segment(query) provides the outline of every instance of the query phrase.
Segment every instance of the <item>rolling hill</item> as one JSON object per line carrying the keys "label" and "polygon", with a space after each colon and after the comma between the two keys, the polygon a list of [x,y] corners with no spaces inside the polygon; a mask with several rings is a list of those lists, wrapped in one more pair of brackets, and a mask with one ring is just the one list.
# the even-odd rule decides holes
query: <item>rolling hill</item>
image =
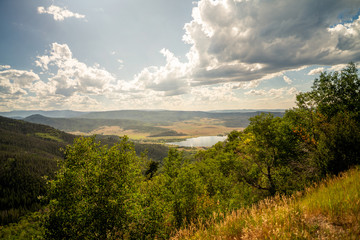
{"label": "rolling hill", "polygon": [[[119,111],[112,111],[83,113],[80,117],[60,118],[49,117],[37,114],[26,117],[24,120],[29,122],[49,125],[60,130],[76,134],[119,135],[128,135],[131,139],[155,141],[158,139],[166,141],[176,139],[189,137],[223,135],[227,134],[233,130],[240,130],[249,124],[249,118],[262,113],[257,111],[245,112],[240,111],[218,112],[186,111],[175,111],[155,110],[151,111],[139,110],[123,110]],[[271,112],[276,116],[282,116],[284,112]]]}

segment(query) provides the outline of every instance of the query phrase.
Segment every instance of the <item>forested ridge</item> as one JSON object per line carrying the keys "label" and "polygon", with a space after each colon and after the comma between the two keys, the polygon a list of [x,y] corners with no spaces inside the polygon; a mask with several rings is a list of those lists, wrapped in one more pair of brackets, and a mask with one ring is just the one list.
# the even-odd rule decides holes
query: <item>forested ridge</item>
{"label": "forested ridge", "polygon": [[[42,205],[38,197],[46,194],[46,184],[45,175],[49,180],[53,177],[57,168],[57,160],[64,158],[63,150],[67,144],[72,144],[76,136],[71,134],[66,133],[45,125],[31,123],[20,120],[16,120],[0,116],[0,202],[0,225],[18,221],[21,216],[32,211],[38,210]],[[147,164],[157,167],[160,161],[167,155],[168,147],[163,145],[155,144],[143,144],[135,143],[135,152],[140,156],[142,152],[146,152],[149,159]],[[118,137],[108,136],[98,136],[97,138],[104,144],[113,145],[118,141]]]}
{"label": "forested ridge", "polygon": [[[206,229],[223,220],[235,210],[247,208],[268,198],[277,198],[297,194],[327,176],[338,174],[360,164],[360,80],[355,64],[351,63],[340,72],[322,73],[314,82],[311,91],[298,94],[295,108],[287,110],[282,118],[269,114],[261,114],[250,118],[250,125],[243,131],[234,131],[229,134],[226,141],[217,143],[211,149],[198,151],[195,155],[190,156],[171,148],[161,164],[155,164],[144,154],[140,156],[136,155],[133,143],[125,136],[112,146],[103,145],[93,137],[83,137],[75,139],[74,144],[66,147],[64,152],[65,158],[59,161],[59,170],[54,178],[48,182],[48,186],[44,199],[47,204],[42,213],[28,217],[18,224],[26,226],[22,231],[28,231],[27,236],[49,239],[166,239],[176,236],[187,238],[191,235],[180,235],[184,229]],[[360,236],[359,226],[344,222],[340,228],[350,236]],[[319,223],[309,221],[309,235],[303,235],[304,239],[312,239],[322,235],[310,229]],[[3,236],[10,236],[11,229],[18,229],[20,225],[13,225],[1,229]],[[353,221],[358,221],[360,212],[355,204],[351,210],[354,215]],[[356,188],[353,192],[355,201],[360,201]],[[262,238],[276,238],[275,235],[258,235]],[[276,205],[267,204],[269,210],[276,208]],[[291,219],[291,214],[297,214],[297,208],[286,217]],[[301,219],[293,224],[302,224]]]}
{"label": "forested ridge", "polygon": [[57,130],[49,126],[28,123],[23,121],[0,117],[0,180],[1,184],[0,189],[0,224],[2,225],[11,222],[17,221],[21,216],[29,211],[33,211],[40,208],[40,202],[37,197],[46,193],[46,182],[43,176],[47,176],[52,177],[57,167],[56,159],[62,158],[64,153],[59,150],[74,141],[75,136]]}

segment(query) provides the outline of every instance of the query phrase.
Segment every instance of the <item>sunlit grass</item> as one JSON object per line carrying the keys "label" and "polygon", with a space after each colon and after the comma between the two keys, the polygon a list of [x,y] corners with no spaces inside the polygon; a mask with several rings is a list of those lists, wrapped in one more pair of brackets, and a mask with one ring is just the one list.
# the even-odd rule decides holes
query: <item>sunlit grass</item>
{"label": "sunlit grass", "polygon": [[277,196],[270,199],[266,199],[251,207],[238,210],[231,213],[224,220],[219,223],[214,219],[204,224],[197,224],[177,232],[173,239],[360,239],[360,172],[359,168],[355,168],[337,177],[326,180],[317,186],[306,189],[303,193],[298,193],[291,197],[283,197]]}
{"label": "sunlit grass", "polygon": [[52,140],[59,142],[65,142],[62,139],[54,135],[52,135],[49,133],[43,133],[39,132],[34,134],[37,136],[45,139]]}

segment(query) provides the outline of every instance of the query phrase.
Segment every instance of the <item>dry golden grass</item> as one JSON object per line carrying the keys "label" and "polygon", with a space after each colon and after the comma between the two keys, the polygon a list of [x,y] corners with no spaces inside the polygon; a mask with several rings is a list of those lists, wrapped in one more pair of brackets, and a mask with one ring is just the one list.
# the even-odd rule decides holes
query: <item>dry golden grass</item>
{"label": "dry golden grass", "polygon": [[125,130],[118,126],[102,126],[90,132],[86,133],[78,131],[74,132],[69,132],[72,134],[85,136],[94,135],[113,135],[122,136],[127,135],[129,138],[138,140],[139,139],[144,139],[146,138],[151,134],[147,132],[140,132],[133,130]]}
{"label": "dry golden grass", "polygon": [[215,218],[204,224],[195,224],[186,229],[180,229],[172,239],[270,239],[360,239],[360,170],[357,168],[347,172],[341,176],[324,181],[320,185],[306,189],[303,193],[299,193],[291,197],[283,197],[277,196],[270,199],[266,199],[251,207],[238,210],[233,212],[227,216],[219,223]]}
{"label": "dry golden grass", "polygon": [[167,126],[161,126],[159,127],[170,129],[176,131],[176,132],[185,134],[191,137],[206,136],[224,135],[229,133],[234,130],[243,130],[243,128],[232,128],[226,127],[223,125],[223,121],[218,120],[214,119],[202,118],[201,119],[197,119],[179,122],[175,122],[174,124]]}

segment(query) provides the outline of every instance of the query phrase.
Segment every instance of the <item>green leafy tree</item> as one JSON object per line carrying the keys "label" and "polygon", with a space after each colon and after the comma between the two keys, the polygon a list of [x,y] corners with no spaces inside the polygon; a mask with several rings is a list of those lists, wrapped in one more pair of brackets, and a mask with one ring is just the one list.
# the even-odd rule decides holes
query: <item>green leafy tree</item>
{"label": "green leafy tree", "polygon": [[317,161],[324,174],[329,173],[336,174],[349,168],[354,165],[360,164],[360,126],[351,115],[349,112],[340,112],[332,117],[330,121],[322,123],[319,127],[320,129],[320,135],[315,155]]}
{"label": "green leafy tree", "polygon": [[351,63],[340,72],[328,73],[325,72],[321,73],[319,78],[315,79],[312,87],[312,91],[298,95],[297,98],[299,107],[304,109],[305,105],[316,107],[316,111],[317,111],[329,118],[331,118],[341,111],[344,112],[344,111],[352,113],[359,117],[360,109],[360,81],[355,63]]}
{"label": "green leafy tree", "polygon": [[316,161],[317,165],[321,170],[322,174],[333,173],[337,173],[347,169],[351,166],[360,163],[359,137],[360,133],[360,80],[358,75],[358,71],[354,63],[350,63],[341,72],[327,73],[325,72],[321,73],[319,78],[315,79],[311,91],[304,93],[300,93],[297,97],[297,108],[287,111],[286,117],[292,121],[293,127],[309,143],[306,148],[313,156]]}
{"label": "green leafy tree", "polygon": [[75,140],[74,145],[67,147],[65,151],[65,160],[59,162],[60,168],[54,180],[50,182],[50,188],[48,197],[50,201],[49,207],[49,211],[45,225],[47,239],[102,239],[131,238],[131,232],[135,231],[139,209],[139,183],[141,180],[141,172],[139,164],[139,159],[136,155],[132,145],[125,136],[121,141],[110,149],[95,142],[94,138],[81,138]]}
{"label": "green leafy tree", "polygon": [[298,179],[295,174],[302,152],[299,146],[299,139],[293,131],[288,123],[283,119],[278,117],[274,117],[270,114],[261,114],[250,119],[250,124],[241,137],[242,148],[238,148],[238,154],[241,159],[239,169],[240,176],[249,184],[259,189],[268,191],[269,195],[273,195],[277,192],[287,192],[296,189]]}

